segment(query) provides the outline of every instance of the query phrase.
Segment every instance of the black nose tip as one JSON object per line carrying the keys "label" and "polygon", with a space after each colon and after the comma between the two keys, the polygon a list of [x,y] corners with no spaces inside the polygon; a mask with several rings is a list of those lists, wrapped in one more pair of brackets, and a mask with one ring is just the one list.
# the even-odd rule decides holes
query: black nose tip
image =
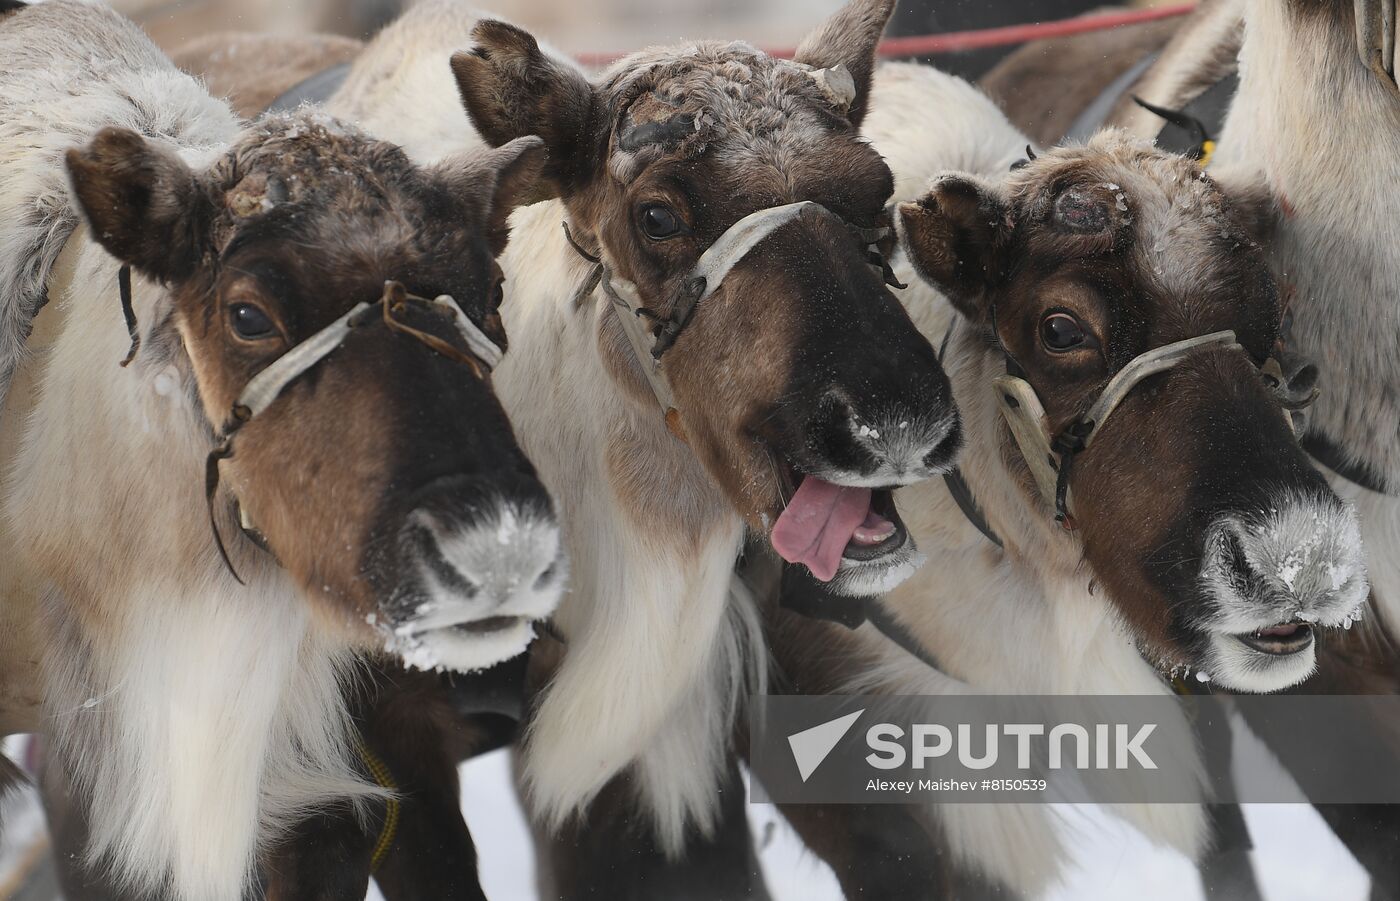
{"label": "black nose tip", "polygon": [[507,506],[526,516],[552,520],[554,516],[550,497],[542,484],[533,475],[510,472],[492,474],[450,476],[432,481],[413,494],[406,509],[423,511],[447,526],[466,528],[493,517],[502,506]]}
{"label": "black nose tip", "polygon": [[953,467],[963,447],[964,439],[961,420],[955,408],[949,413],[947,418],[951,423],[944,439],[925,456],[923,462],[926,469],[935,472],[945,472]]}

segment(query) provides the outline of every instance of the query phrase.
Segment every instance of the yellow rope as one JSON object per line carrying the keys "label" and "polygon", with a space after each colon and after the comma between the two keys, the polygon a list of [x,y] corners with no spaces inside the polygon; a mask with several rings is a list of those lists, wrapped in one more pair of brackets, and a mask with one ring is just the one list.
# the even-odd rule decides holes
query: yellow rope
{"label": "yellow rope", "polygon": [[[386,809],[385,820],[372,854],[371,863],[371,873],[377,872],[394,841],[400,817],[400,802],[395,794],[386,799]],[[360,757],[372,777],[378,785],[393,792],[397,792],[397,786],[387,765],[364,742],[362,738],[357,738],[356,745]]]}

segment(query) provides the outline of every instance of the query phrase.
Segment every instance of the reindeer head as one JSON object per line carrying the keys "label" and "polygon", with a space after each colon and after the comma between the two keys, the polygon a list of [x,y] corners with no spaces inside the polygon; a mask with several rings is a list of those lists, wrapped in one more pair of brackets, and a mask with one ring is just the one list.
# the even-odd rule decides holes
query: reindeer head
{"label": "reindeer head", "polygon": [[[1303,680],[1315,665],[1314,629],[1347,624],[1367,595],[1367,582],[1356,517],[1327,487],[1296,442],[1285,411],[1260,370],[1273,353],[1280,319],[1277,291],[1262,251],[1245,227],[1244,206],[1235,203],[1193,163],[1107,133],[1083,147],[1058,148],[1017,169],[996,186],[966,176],[945,176],[922,201],[901,206],[907,247],[918,269],[980,333],[988,353],[1005,359],[1010,377],[995,388],[1013,424],[1027,403],[1044,405],[1038,428],[1060,439],[1051,455],[1030,453],[1003,428],[1000,449],[1013,472],[1022,473],[1029,501],[1048,521],[1058,481],[1095,580],[1106,587],[1148,652],[1166,664],[1198,664],[1228,688],[1250,691],[1275,691]],[[1143,371],[1141,361],[1162,362],[1164,352],[1175,364],[1139,381],[1112,383],[1118,373]],[[1106,391],[1121,395],[1121,403],[1085,426],[1085,419]],[[1013,397],[1014,384],[1028,384],[1032,393]],[[1176,344],[1213,334],[1202,346]]]}
{"label": "reindeer head", "polygon": [[[887,587],[911,571],[912,546],[894,510],[889,489],[937,474],[949,466],[961,439],[956,412],[936,357],[891,293],[873,246],[889,223],[885,208],[893,189],[891,171],[858,133],[869,91],[876,44],[893,6],[892,0],[855,0],[804,42],[794,62],[776,60],[742,43],[705,43],[645,51],[618,63],[596,82],[542,52],[531,35],[495,20],[478,25],[475,48],[451,61],[467,108],[479,131],[493,144],[539,133],[550,150],[545,183],[564,201],[575,238],[603,260],[611,282],[625,283],[651,330],[669,393],[669,421],[734,507],[788,559],[805,563],[840,591],[862,593]],[[642,370],[652,363],[624,336],[622,315],[601,317],[600,347],[616,381],[638,404],[657,407]],[[755,234],[753,214],[766,222]]]}
{"label": "reindeer head", "polygon": [[[173,151],[129,131],[109,129],[67,156],[72,185],[97,241],[136,271],[169,287],[168,315],[191,365],[200,406],[216,443],[230,438],[220,470],[243,515],[325,616],[371,648],[395,647],[420,664],[474,669],[517,654],[531,638],[531,621],[550,615],[561,591],[560,545],[550,501],[520,449],[490,384],[491,345],[506,345],[498,314],[502,278],[494,258],[506,245],[508,213],[537,177],[543,154],[538,141],[522,140],[473,159],[450,160],[430,170],[415,168],[400,150],[308,114],[264,120],[208,166],[195,169]],[[234,532],[227,498],[218,499],[224,533]],[[265,381],[279,370],[292,377],[269,395]],[[255,553],[238,537],[233,557]],[[409,302],[408,293],[439,302]]]}

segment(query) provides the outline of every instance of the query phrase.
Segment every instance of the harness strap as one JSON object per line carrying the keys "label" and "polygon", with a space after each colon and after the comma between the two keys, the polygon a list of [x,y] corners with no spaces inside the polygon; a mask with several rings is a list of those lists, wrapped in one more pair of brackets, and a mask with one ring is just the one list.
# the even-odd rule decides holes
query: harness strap
{"label": "harness strap", "polygon": [[597,286],[608,300],[621,325],[641,369],[661,409],[666,412],[675,409],[675,400],[668,383],[660,368],[660,362],[652,346],[652,339],[647,333],[641,319],[644,309],[634,284],[618,276],[606,263],[600,261],[596,268]]}
{"label": "harness strap", "polygon": [[[665,308],[665,314],[645,305],[635,285],[619,275],[603,254],[590,253],[578,242],[565,221],[564,228],[567,242],[581,257],[594,265],[579,298],[595,290],[601,290],[620,320],[636,358],[663,412],[675,409],[674,397],[661,367],[663,354],[672,347],[700,304],[715,293],[732,270],[765,239],[809,210],[835,216],[825,207],[812,201],[802,201],[756,211],[740,219],[706,249]],[[891,235],[890,228],[867,229],[843,223],[866,246],[876,246]],[[870,263],[886,273],[887,281],[894,275],[877,252]],[[652,325],[648,330],[643,318]]]}
{"label": "harness strap", "polygon": [[[351,330],[368,320],[362,316],[376,305],[363,301],[322,329],[297,345],[255,375],[245,386],[233,408],[233,416],[242,423],[264,412],[289,384],[318,363],[341,345]],[[458,333],[473,353],[489,369],[494,369],[503,358],[503,351],[471,321],[451,297],[444,294],[432,300],[409,296],[400,283],[389,281],[381,301],[386,322],[392,328],[407,332],[437,352],[461,360],[461,354],[435,337],[404,325],[393,318],[392,312],[409,300],[421,301],[450,316]]]}
{"label": "harness strap", "polygon": [[693,314],[695,307],[714,293],[732,269],[769,235],[791,222],[809,208],[826,210],[810,200],[756,211],[744,217],[734,224],[706,250],[684,282],[668,321],[661,322],[651,354],[658,359],[672,345]]}
{"label": "harness strap", "polygon": [[[220,435],[220,442],[206,458],[206,497],[211,527],[220,556],[228,570],[240,584],[245,584],[231,563],[214,515],[213,501],[219,485],[219,463],[233,456],[232,443],[235,435],[244,425],[266,410],[290,384],[338,348],[352,330],[373,321],[372,311],[376,304],[362,302],[279,357],[249,380],[234,403]],[[502,360],[503,352],[462,310],[450,296],[442,295],[432,300],[408,294],[400,282],[387,281],[379,303],[386,326],[416,339],[437,353],[475,368],[480,364],[491,370]],[[397,320],[394,314],[411,300],[423,303],[451,317],[456,330],[471,351],[470,357],[438,338]],[[266,541],[239,505],[239,524],[255,543],[265,547]]]}
{"label": "harness strap", "polygon": [[371,776],[379,786],[393,793],[386,800],[386,811],[385,818],[371,856],[371,874],[377,872],[391,848],[395,838],[401,814],[401,802],[397,796],[398,787],[387,764],[369,748],[363,737],[356,735],[356,750],[362,762]]}
{"label": "harness strap", "polygon": [[1233,331],[1225,330],[1158,347],[1139,355],[1116,373],[1086,413],[1057,434],[1049,434],[1046,414],[1033,387],[1018,372],[1019,368],[1003,347],[1009,373],[994,380],[1000,410],[1045,500],[1055,508],[1057,521],[1070,530],[1076,527],[1072,513],[1068,481],[1074,457],[1088,448],[1106,420],[1131,392],[1145,379],[1173,368],[1194,354],[1215,349],[1241,349]]}
{"label": "harness strap", "polygon": [[131,269],[130,264],[123,264],[118,271],[118,280],[119,294],[123,315],[131,343],[127,354],[120,362],[120,366],[126,368],[138,353],[140,345],[140,336],[138,323],[134,310],[132,290]]}
{"label": "harness strap", "polygon": [[245,422],[264,412],[290,383],[318,363],[341,345],[352,328],[352,320],[373,307],[369,302],[362,302],[304,341],[298,344],[259,372],[245,386],[234,405],[234,416],[239,420]]}
{"label": "harness strap", "polygon": [[939,662],[899,620],[893,616],[878,598],[867,598],[864,602],[864,609],[868,622],[885,637],[926,666],[940,673],[947,674]]}
{"label": "harness strap", "polygon": [[[949,493],[966,519],[985,537],[998,548],[1004,547],[1003,542],[990,525],[958,466],[943,475],[945,485]],[[937,354],[940,365],[944,362],[953,332],[954,325],[950,325],[941,342]]]}
{"label": "harness strap", "polygon": [[780,586],[780,603],[783,608],[807,618],[837,624],[853,631],[868,623],[890,641],[925,665],[941,673],[946,673],[937,660],[901,622],[893,616],[877,597],[850,597],[833,593],[796,565],[784,564]]}
{"label": "harness strap", "polygon": [[959,467],[944,474],[944,480],[949,493],[966,519],[985,537],[998,548],[1004,547],[1003,542],[987,521],[984,513],[976,501]]}

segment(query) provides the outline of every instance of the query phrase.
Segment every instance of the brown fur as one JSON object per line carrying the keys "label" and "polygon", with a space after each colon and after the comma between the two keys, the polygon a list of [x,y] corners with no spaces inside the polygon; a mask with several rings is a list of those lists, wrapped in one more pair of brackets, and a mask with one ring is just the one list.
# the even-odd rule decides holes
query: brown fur
{"label": "brown fur", "polygon": [[[364,897],[371,876],[388,901],[435,898],[485,899],[478,882],[475,847],[459,807],[458,761],[496,749],[513,738],[514,722],[498,715],[462,716],[450,702],[453,695],[444,676],[406,671],[385,661],[377,662],[354,707],[369,752],[386,767],[398,796],[396,822],[379,869],[370,872],[372,851],[385,836],[387,807],[378,803],[366,823],[347,809],[328,810],[301,823],[269,856],[266,865],[269,901],[347,901]],[[457,677],[465,685],[483,680],[481,676]]]}
{"label": "brown fur", "polygon": [[1111,30],[1029,42],[1007,56],[979,81],[979,85],[1001,106],[1012,123],[1041,146],[1050,145],[1064,137],[1078,115],[1090,105],[1108,85],[1148,55],[1161,50],[1181,26],[1178,20],[1168,19],[1115,28]]}
{"label": "brown fur", "polygon": [[[230,411],[241,390],[263,366],[344,312],[351,299],[376,301],[386,279],[414,277],[418,292],[451,294],[505,345],[490,297],[501,276],[491,256],[505,245],[504,219],[539,171],[543,154],[533,150],[503,164],[453,160],[430,174],[414,169],[398,148],[305,117],[268,119],[208,173],[198,176],[173,155],[129,132],[105,130],[86,148],[68,154],[75,189],[105,247],[143,272],[175,285],[175,323],[189,354],[210,428],[219,433],[235,423]],[[397,357],[419,369],[427,361],[462,390],[461,373],[482,390],[481,370],[459,368],[409,339],[388,335],[380,325],[350,334],[338,356],[342,362],[307,375],[319,386],[315,396],[343,398],[337,405],[299,402],[295,389],[238,433],[233,456],[223,466],[228,484],[287,566],[339,625],[363,633],[365,619],[394,590],[395,578],[365,579],[394,558],[381,545],[394,539],[397,517],[406,515],[373,489],[396,483],[409,491],[443,474],[448,455],[418,476],[399,429],[409,423],[400,385],[387,376]],[[235,334],[228,310],[251,303],[273,321],[274,336],[253,342]],[[210,553],[207,535],[183,535],[183,544],[167,549],[182,560]],[[408,321],[454,342],[441,317],[414,311]],[[104,579],[126,559],[150,562],[115,539],[102,545],[115,556]],[[311,451],[323,441],[336,448],[335,466]],[[499,407],[485,414],[510,434]],[[456,209],[434,227],[447,196]],[[289,227],[294,227],[299,249],[288,252]],[[515,465],[528,470],[516,449]]]}
{"label": "brown fur", "polygon": [[211,94],[227,99],[237,114],[248,119],[256,118],[278,97],[304,80],[332,67],[353,61],[363,48],[363,41],[332,35],[283,35],[231,32],[217,32],[195,38],[172,52],[172,59],[179,68],[202,78]]}
{"label": "brown fur", "polygon": [[[1083,414],[1111,374],[1148,348],[1229,328],[1248,352],[1214,352],[1192,358],[1129,395],[1074,466],[1071,487],[1086,560],[1154,657],[1171,662],[1191,661],[1190,606],[1204,521],[1223,504],[1243,503],[1242,511],[1268,502],[1249,493],[1272,483],[1330,497],[1322,479],[1313,471],[1255,369],[1270,353],[1276,340],[1281,309],[1265,257],[1227,197],[1190,162],[1111,135],[1094,139],[1088,151],[1062,149],[1011,174],[1004,195],[960,177],[944,179],[923,202],[902,206],[907,241],[921,273],[948,292],[956,306],[1023,367],[1045,406],[1052,435]],[[1093,339],[1077,350],[1057,355],[1041,346],[1038,323],[1055,311],[1072,313]],[[1002,450],[1015,472],[1020,453],[1008,440]]]}
{"label": "brown fur", "polygon": [[[843,116],[814,83],[794,68],[732,45],[700,45],[694,54],[674,58],[638,56],[605,75],[605,89],[595,91],[577,73],[546,57],[529,34],[489,20],[476,27],[477,48],[452,58],[462,96],[482,134],[493,143],[526,131],[543,132],[553,148],[546,175],[565,194],[580,241],[605,248],[622,276],[635,283],[643,297],[666,297],[702,252],[731,223],[755,208],[811,196],[852,222],[875,224],[890,190],[889,170],[850,127],[862,110]],[[867,271],[843,230],[828,222],[813,222],[799,243],[784,242],[763,261],[740,266],[668,353],[666,368],[678,401],[679,422],[693,451],[733,504],[753,525],[782,511],[782,461],[773,459],[774,442],[736,436],[765,437],[773,412],[766,399],[784,396],[799,372],[792,349],[800,344],[801,296],[771,290],[773,283],[811,266],[810,247],[826,248],[821,257],[840,259],[851,272]],[[867,21],[854,41],[808,44],[813,66],[848,62],[860,85],[869,81],[869,49],[880,31]],[[605,318],[600,341],[620,383],[642,403],[649,401],[616,322]],[[638,234],[634,210],[653,202],[665,203],[688,224],[685,235],[652,244]],[[672,141],[630,150],[622,138],[631,129],[685,115],[696,117],[697,127]],[[524,93],[514,86],[520,69],[530,69],[535,89]],[[705,328],[712,307],[724,309],[724,329]],[[731,339],[736,332],[751,336],[742,348]],[[859,17],[889,10],[877,3]],[[809,145],[821,152],[810,156],[800,151]]]}

